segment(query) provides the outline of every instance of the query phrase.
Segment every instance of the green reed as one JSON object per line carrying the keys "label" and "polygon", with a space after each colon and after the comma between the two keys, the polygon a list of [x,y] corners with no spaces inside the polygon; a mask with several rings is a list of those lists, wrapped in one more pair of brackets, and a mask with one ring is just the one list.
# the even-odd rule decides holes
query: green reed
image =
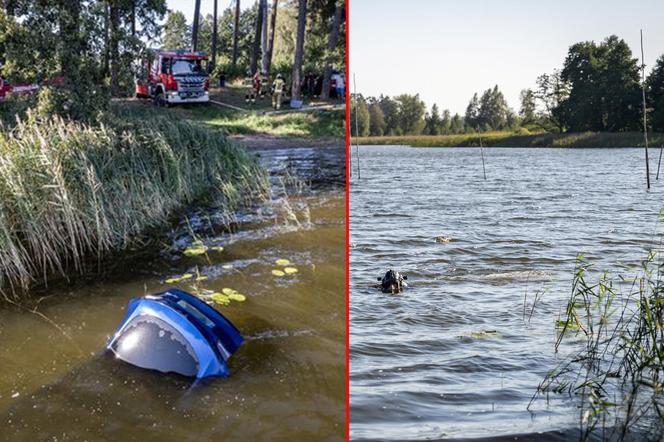
{"label": "green reed", "polygon": [[629,287],[626,291],[616,289],[618,280],[612,280],[607,273],[601,274],[592,284],[588,280],[592,265],[580,255],[577,260],[572,289],[563,318],[557,321],[557,337],[555,348],[557,352],[565,342],[576,350],[564,358],[557,368],[551,371],[541,383],[533,400],[549,393],[567,393],[576,397],[579,404],[579,427],[582,441],[599,436],[606,440],[622,440],[632,437],[660,439],[664,434],[664,285],[662,274],[664,261],[659,253],[653,251],[642,261],[637,277],[629,280],[620,277],[620,283]]}
{"label": "green reed", "polygon": [[266,195],[268,185],[266,173],[251,154],[227,140],[223,135],[197,124],[174,118],[163,112],[154,115],[153,109],[138,109],[117,103],[93,125],[67,121],[57,117],[41,119],[30,113],[12,127],[0,129],[0,291],[7,300],[17,300],[34,282],[45,281],[55,275],[66,277],[70,272],[83,273],[92,257],[99,262],[111,252],[125,249],[148,228],[165,225],[176,210],[199,200],[215,201],[231,214],[241,205]]}

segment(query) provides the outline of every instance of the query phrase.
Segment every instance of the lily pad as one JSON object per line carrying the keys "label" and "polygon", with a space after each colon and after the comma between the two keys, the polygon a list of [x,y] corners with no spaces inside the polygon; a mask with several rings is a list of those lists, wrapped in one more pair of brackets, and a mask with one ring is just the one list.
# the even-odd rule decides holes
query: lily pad
{"label": "lily pad", "polygon": [[234,294],[232,293],[237,293],[236,290],[229,288],[223,288],[222,291],[223,294],[228,296],[229,295]]}
{"label": "lily pad", "polygon": [[279,277],[285,276],[285,273],[282,271],[277,269],[273,269],[272,272],[273,275]]}
{"label": "lily pad", "polygon": [[210,278],[207,277],[209,276],[201,275],[197,277],[196,276],[196,281],[204,281]]}
{"label": "lily pad", "polygon": [[293,274],[298,272],[298,269],[294,267],[286,267],[285,269],[284,267],[284,272],[289,275]]}
{"label": "lily pad", "polygon": [[194,275],[190,273],[185,273],[187,274],[183,274],[180,278],[181,280],[185,280],[193,278]]}
{"label": "lily pad", "polygon": [[290,264],[290,261],[286,259],[278,259],[275,261],[276,265],[281,266],[286,266]]}
{"label": "lily pad", "polygon": [[236,292],[229,295],[228,294],[228,299],[233,300],[239,302],[244,302],[246,299],[247,298],[243,295],[239,293]]}
{"label": "lily pad", "polygon": [[197,256],[204,254],[208,251],[208,247],[201,243],[194,243],[194,244],[188,247],[184,250],[183,254],[190,257]]}
{"label": "lily pad", "polygon": [[229,297],[221,293],[217,292],[216,292],[211,295],[211,299],[216,303],[222,305],[227,305],[231,302],[230,301]]}
{"label": "lily pad", "polygon": [[224,249],[224,247],[222,246],[212,246],[214,247],[210,247],[210,249],[218,252],[222,252]]}
{"label": "lily pad", "polygon": [[173,278],[169,278],[165,280],[165,283],[170,283],[168,284],[180,282],[182,278],[176,277]]}

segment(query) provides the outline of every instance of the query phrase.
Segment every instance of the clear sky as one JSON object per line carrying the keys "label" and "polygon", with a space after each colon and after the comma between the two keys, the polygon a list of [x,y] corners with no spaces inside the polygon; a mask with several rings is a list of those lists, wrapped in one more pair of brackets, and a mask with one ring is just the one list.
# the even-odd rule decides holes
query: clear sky
{"label": "clear sky", "polygon": [[664,0],[405,0],[349,0],[350,74],[356,73],[357,90],[365,95],[419,93],[429,108],[435,102],[440,108],[463,114],[471,95],[498,84],[512,108],[518,110],[520,89],[535,87],[536,76],[561,68],[569,46],[578,41],[594,40],[598,42],[613,33],[626,40],[635,55],[640,57],[639,29],[643,28],[646,70],[652,67],[656,59],[664,53]]}

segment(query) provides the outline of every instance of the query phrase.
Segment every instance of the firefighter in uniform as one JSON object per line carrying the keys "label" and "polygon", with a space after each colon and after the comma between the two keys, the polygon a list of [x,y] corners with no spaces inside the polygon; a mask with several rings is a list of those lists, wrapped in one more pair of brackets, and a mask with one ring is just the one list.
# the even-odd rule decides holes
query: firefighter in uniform
{"label": "firefighter in uniform", "polygon": [[259,98],[262,98],[261,91],[261,81],[262,75],[260,71],[256,71],[256,72],[253,78],[253,83],[254,95]]}
{"label": "firefighter in uniform", "polygon": [[255,91],[253,83],[253,79],[251,75],[250,71],[247,71],[247,75],[244,80],[244,86],[246,87],[245,100],[246,104],[253,103],[251,104],[255,103]]}
{"label": "firefighter in uniform", "polygon": [[284,91],[285,83],[281,74],[278,74],[275,79],[272,86],[272,105],[274,109],[279,110],[281,106],[282,96]]}

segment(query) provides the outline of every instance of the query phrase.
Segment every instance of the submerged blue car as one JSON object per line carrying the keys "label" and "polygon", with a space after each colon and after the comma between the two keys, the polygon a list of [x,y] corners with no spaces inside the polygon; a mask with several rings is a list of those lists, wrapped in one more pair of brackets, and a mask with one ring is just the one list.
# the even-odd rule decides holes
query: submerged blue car
{"label": "submerged blue car", "polygon": [[162,293],[133,299],[129,303],[127,313],[116,332],[107,345],[107,349],[119,359],[133,365],[166,373],[171,372],[186,376],[199,378],[228,376],[229,372],[227,361],[243,342],[243,338],[237,328],[220,313],[193,295],[177,289],[171,289]]}

